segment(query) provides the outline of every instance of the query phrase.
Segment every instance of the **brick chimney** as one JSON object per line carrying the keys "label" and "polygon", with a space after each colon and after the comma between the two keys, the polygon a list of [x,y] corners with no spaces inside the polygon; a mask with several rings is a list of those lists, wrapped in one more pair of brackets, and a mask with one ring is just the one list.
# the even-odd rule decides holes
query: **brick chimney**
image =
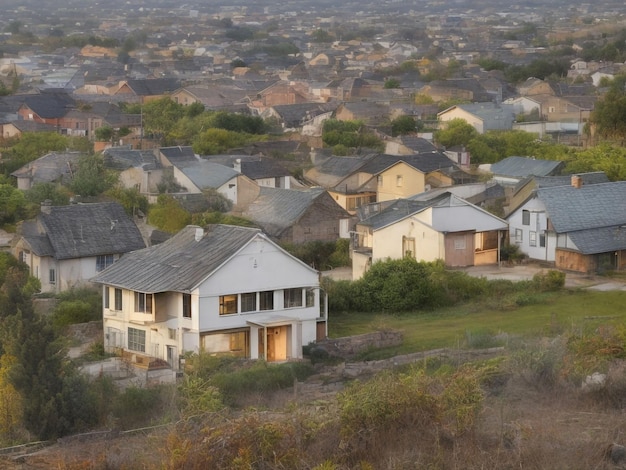
{"label": "brick chimney", "polygon": [[571,183],[572,187],[577,188],[581,188],[583,184],[582,177],[579,175],[572,175],[571,178]]}

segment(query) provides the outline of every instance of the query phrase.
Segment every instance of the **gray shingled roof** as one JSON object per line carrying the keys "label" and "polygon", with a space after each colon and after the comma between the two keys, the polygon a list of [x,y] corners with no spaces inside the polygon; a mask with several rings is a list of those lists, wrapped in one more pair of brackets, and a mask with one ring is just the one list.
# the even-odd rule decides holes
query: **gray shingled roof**
{"label": "gray shingled roof", "polygon": [[401,161],[424,173],[429,173],[433,171],[444,169],[455,168],[455,163],[442,153],[437,151],[430,152],[412,155],[403,155],[399,156],[393,155],[380,155],[370,160],[359,170],[371,174],[376,175],[390,167]]}
{"label": "gray shingled roof", "polygon": [[594,254],[610,252],[626,249],[626,229],[621,226],[613,226],[611,227],[602,227],[593,229],[571,232],[568,235],[582,254]]}
{"label": "gray shingled roof", "polygon": [[517,156],[511,156],[491,165],[491,173],[498,175],[515,177],[538,176],[548,176],[558,171],[563,166],[563,162],[559,161],[545,160],[539,160],[532,158]]}
{"label": "gray shingled roof", "polygon": [[338,157],[332,156],[327,158],[318,165],[305,173],[305,178],[313,183],[321,186],[325,188],[333,188],[347,177],[356,172],[371,159],[377,156],[375,154],[365,156],[349,157]]}
{"label": "gray shingled roof", "polygon": [[159,148],[159,152],[163,155],[173,164],[177,166],[188,163],[198,162],[198,159],[194,153],[192,147],[188,146],[174,146],[172,147],[163,147]]}
{"label": "gray shingled roof", "polygon": [[182,292],[190,292],[254,238],[263,234],[257,229],[224,225],[213,225],[206,230],[200,240],[196,241],[196,233],[202,228],[194,226],[188,226],[173,237],[156,246],[129,253],[95,277],[92,281],[113,286],[146,293],[156,293],[169,291]]}
{"label": "gray shingled roof", "polygon": [[239,173],[232,168],[216,163],[205,161],[195,161],[197,162],[185,164],[179,167],[180,171],[188,177],[194,184],[200,190],[208,188],[212,188],[216,189],[239,175]]}
{"label": "gray shingled roof", "polygon": [[69,176],[80,158],[83,154],[79,152],[70,152],[60,153],[52,152],[28,163],[10,174],[18,178],[27,177],[31,177],[31,184],[39,183],[60,181]]}
{"label": "gray shingled roof", "polygon": [[[42,213],[37,217],[44,232],[34,236],[39,237],[46,235],[56,259],[68,259],[86,257],[108,254],[120,254],[144,248],[145,244],[139,230],[133,221],[125,212],[122,206],[117,203],[99,203],[95,204],[80,204],[65,206],[51,206],[49,214]],[[32,245],[34,243],[43,248],[41,241],[25,234],[24,238]]]}
{"label": "gray shingled roof", "polygon": [[544,203],[551,222],[557,233],[566,233],[584,230],[596,230],[601,228],[616,227],[626,224],[626,180],[616,182],[596,184],[576,188],[572,186],[563,186],[537,189],[537,194],[540,200]]}
{"label": "gray shingled roof", "polygon": [[175,78],[159,78],[157,79],[135,79],[127,80],[128,86],[139,96],[153,96],[160,95],[177,90],[180,86],[180,81]]}
{"label": "gray shingled roof", "polygon": [[63,117],[71,109],[75,108],[75,101],[71,96],[65,93],[60,93],[47,92],[39,94],[25,96],[24,104],[42,118],[52,119]]}
{"label": "gray shingled roof", "polygon": [[249,206],[243,215],[249,218],[262,227],[265,232],[272,236],[279,236],[282,231],[289,226],[294,225],[297,221],[313,203],[315,199],[327,193],[322,189],[312,189],[304,191],[276,188],[261,187],[259,195],[255,201]]}
{"label": "gray shingled roof", "polygon": [[126,146],[122,147],[111,147],[104,150],[103,155],[104,163],[106,167],[119,170],[123,170],[134,167],[135,168],[142,168],[146,170],[150,170],[160,168],[161,164],[151,150],[134,150],[129,147]]}

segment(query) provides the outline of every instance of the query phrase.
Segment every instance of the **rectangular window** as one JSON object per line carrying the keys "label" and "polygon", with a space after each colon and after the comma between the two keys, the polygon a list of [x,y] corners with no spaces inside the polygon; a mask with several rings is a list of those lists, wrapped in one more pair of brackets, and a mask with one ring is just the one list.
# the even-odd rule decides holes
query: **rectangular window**
{"label": "rectangular window", "polygon": [[530,225],[530,211],[526,210],[523,210],[522,213],[522,225]]}
{"label": "rectangular window", "polygon": [[274,309],[274,291],[264,291],[259,293],[259,305],[261,311],[272,310]]}
{"label": "rectangular window", "polygon": [[171,340],[176,340],[177,338],[177,330],[172,328],[168,328],[168,338]]}
{"label": "rectangular window", "polygon": [[545,247],[546,245],[546,231],[541,231],[539,237],[539,246],[541,247]]}
{"label": "rectangular window", "polygon": [[135,312],[147,313],[152,314],[152,294],[148,294],[137,292],[136,291],[134,295],[135,299]]}
{"label": "rectangular window", "polygon": [[398,187],[402,187],[403,185],[403,176],[401,175],[397,175],[396,178],[396,186]]}
{"label": "rectangular window", "polygon": [[96,263],[96,272],[99,272],[103,270],[109,266],[114,262],[113,256],[114,255],[111,254],[107,255],[101,255],[97,256]]}
{"label": "rectangular window", "polygon": [[55,284],[56,282],[56,273],[55,269],[50,269],[49,272],[49,283],[51,284]]}
{"label": "rectangular window", "polygon": [[115,295],[114,304],[115,310],[120,311],[122,310],[122,290],[117,288],[116,287],[114,294]]}
{"label": "rectangular window", "polygon": [[460,237],[462,238],[455,238],[454,241],[454,249],[457,250],[465,250],[466,248],[466,241],[465,237]]}
{"label": "rectangular window", "polygon": [[306,307],[313,307],[315,304],[315,289],[309,287],[306,291]]}
{"label": "rectangular window", "polygon": [[523,233],[522,229],[515,229],[515,242],[517,243],[521,243],[523,240]]}
{"label": "rectangular window", "polygon": [[192,317],[191,312],[191,294],[182,294],[182,305],[183,317],[186,318],[190,318]]}
{"label": "rectangular window", "polygon": [[378,186],[382,186],[383,184],[383,177],[382,175],[378,175],[377,178],[377,182]]}
{"label": "rectangular window", "polygon": [[241,312],[251,312],[256,311],[256,293],[242,293],[241,296]]}
{"label": "rectangular window", "polygon": [[529,246],[537,246],[537,241],[536,232],[532,231],[530,232],[529,233]]}
{"label": "rectangular window", "polygon": [[109,294],[110,296],[109,288],[110,287],[106,286],[104,288],[104,308],[109,308]]}
{"label": "rectangular window", "polygon": [[238,312],[237,305],[237,297],[236,293],[231,295],[225,295],[219,297],[219,314],[222,315],[235,314]]}
{"label": "rectangular window", "polygon": [[302,307],[303,303],[302,294],[302,288],[293,288],[291,289],[284,289],[284,308]]}
{"label": "rectangular window", "polygon": [[129,327],[128,330],[128,349],[135,351],[141,352],[145,352],[146,340],[146,335],[145,331]]}

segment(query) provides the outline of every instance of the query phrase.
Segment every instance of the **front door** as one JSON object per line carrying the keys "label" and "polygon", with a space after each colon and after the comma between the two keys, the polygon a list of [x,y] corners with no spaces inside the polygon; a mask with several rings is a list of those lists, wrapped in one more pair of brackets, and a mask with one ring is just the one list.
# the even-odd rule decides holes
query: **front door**
{"label": "front door", "polygon": [[288,342],[288,326],[275,327],[267,328],[267,361],[270,362],[287,360],[288,356],[287,354]]}
{"label": "front door", "polygon": [[176,356],[175,352],[176,348],[172,346],[167,346],[167,361],[171,368],[176,368],[175,357]]}

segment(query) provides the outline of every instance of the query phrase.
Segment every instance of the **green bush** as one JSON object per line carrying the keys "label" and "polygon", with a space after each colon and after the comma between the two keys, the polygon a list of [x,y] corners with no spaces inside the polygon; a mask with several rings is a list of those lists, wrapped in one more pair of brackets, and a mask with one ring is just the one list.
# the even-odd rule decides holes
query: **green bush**
{"label": "green bush", "polygon": [[543,292],[550,291],[558,291],[564,287],[565,283],[566,274],[563,272],[555,270],[549,270],[545,273],[536,273],[533,277],[533,283],[536,289]]}
{"label": "green bush", "polygon": [[83,323],[97,319],[101,316],[101,312],[96,316],[88,303],[81,300],[72,300],[59,303],[54,310],[53,319],[54,325],[58,327],[70,325],[70,324]]}
{"label": "green bush", "polygon": [[112,407],[113,414],[119,422],[121,427],[126,429],[137,426],[147,425],[155,421],[162,421],[168,417],[171,394],[171,387],[163,386],[146,388],[134,387],[130,387],[124,390],[116,399]]}

